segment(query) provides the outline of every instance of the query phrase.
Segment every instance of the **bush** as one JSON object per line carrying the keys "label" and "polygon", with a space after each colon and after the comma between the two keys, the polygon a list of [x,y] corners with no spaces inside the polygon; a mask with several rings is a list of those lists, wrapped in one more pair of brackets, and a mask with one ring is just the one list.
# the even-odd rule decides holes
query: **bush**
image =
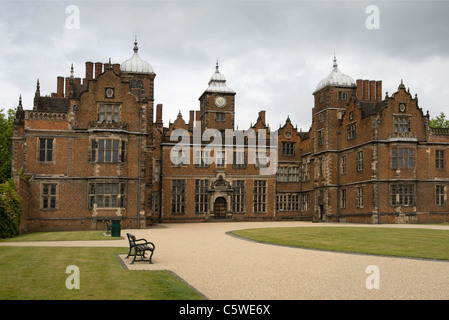
{"label": "bush", "polygon": [[20,199],[16,191],[13,181],[11,179],[1,184],[0,185],[0,238],[7,238],[19,235],[22,209]]}

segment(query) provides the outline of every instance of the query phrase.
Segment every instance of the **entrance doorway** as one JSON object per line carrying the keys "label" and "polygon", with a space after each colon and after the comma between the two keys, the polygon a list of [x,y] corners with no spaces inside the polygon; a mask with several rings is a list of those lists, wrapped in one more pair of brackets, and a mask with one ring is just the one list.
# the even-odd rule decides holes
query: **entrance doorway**
{"label": "entrance doorway", "polygon": [[226,199],[223,197],[219,197],[215,200],[214,205],[214,217],[217,218],[226,218],[227,206]]}
{"label": "entrance doorway", "polygon": [[319,214],[318,219],[319,220],[323,220],[324,216],[324,205],[322,204],[319,205],[319,209],[318,216]]}

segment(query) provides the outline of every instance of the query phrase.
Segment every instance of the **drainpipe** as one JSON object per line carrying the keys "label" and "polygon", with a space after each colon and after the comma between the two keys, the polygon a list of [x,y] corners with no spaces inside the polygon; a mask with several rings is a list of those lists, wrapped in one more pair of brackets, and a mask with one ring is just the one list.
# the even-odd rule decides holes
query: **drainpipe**
{"label": "drainpipe", "polygon": [[302,184],[303,172],[302,159],[303,149],[301,148],[299,148],[300,154],[300,193],[299,193],[300,195],[298,201],[299,199],[299,210],[300,222],[302,219],[302,200],[303,196],[302,191]]}
{"label": "drainpipe", "polygon": [[380,224],[380,155],[379,150],[380,152],[380,126],[381,122],[380,119],[377,119],[378,130],[377,131],[377,158],[378,156],[377,163],[377,201],[378,213],[377,211],[378,219],[378,224]]}
{"label": "drainpipe", "polygon": [[340,187],[339,182],[340,169],[339,148],[339,139],[341,131],[338,131],[336,132],[337,136],[337,193],[336,197],[337,197],[336,201],[337,207],[337,221],[340,222],[340,196],[339,191]]}
{"label": "drainpipe", "polygon": [[77,105],[75,105],[73,106],[74,114],[74,123],[73,128],[76,129],[76,117],[77,109]]}
{"label": "drainpipe", "polygon": [[140,229],[140,207],[141,179],[141,153],[142,125],[142,109],[140,109],[139,112],[139,119],[140,123],[139,134],[139,150],[138,169],[138,188],[137,197],[138,201],[137,208],[137,228]]}

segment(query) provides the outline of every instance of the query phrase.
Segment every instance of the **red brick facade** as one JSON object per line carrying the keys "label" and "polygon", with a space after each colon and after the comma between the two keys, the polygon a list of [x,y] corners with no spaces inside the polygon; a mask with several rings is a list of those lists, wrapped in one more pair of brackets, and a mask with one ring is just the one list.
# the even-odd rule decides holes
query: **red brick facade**
{"label": "red brick facade", "polygon": [[[23,201],[23,231],[46,230],[103,230],[107,220],[120,219],[123,228],[142,228],[154,222],[189,222],[216,219],[243,220],[279,220],[284,219],[370,223],[403,223],[448,222],[447,190],[449,183],[449,130],[429,128],[429,115],[422,112],[416,96],[412,97],[402,82],[394,94],[383,96],[381,81],[358,80],[352,84],[339,85],[331,82],[319,87],[314,93],[315,100],[311,126],[308,132],[299,132],[288,118],[283,126],[277,130],[267,127],[265,111],[259,112],[255,124],[243,131],[235,131],[235,92],[228,87],[217,66],[208,88],[199,98],[199,110],[190,110],[187,122],[180,113],[175,121],[165,126],[162,120],[163,107],[159,104],[154,111],[154,83],[156,74],[142,61],[144,69],[135,71],[116,64],[87,62],[85,78],[74,78],[73,69],[69,78],[57,77],[56,92],[49,96],[41,96],[38,82],[33,109],[24,111],[20,102],[14,126],[12,172]],[[266,146],[268,161],[264,166],[264,158],[256,158],[258,148]]]}

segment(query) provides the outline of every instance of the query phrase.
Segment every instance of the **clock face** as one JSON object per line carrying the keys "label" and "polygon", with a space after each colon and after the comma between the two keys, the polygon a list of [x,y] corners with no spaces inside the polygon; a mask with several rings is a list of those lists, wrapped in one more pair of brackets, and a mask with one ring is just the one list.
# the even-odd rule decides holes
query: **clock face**
{"label": "clock face", "polygon": [[215,100],[215,105],[220,108],[224,107],[226,104],[226,99],[223,97],[216,97]]}

